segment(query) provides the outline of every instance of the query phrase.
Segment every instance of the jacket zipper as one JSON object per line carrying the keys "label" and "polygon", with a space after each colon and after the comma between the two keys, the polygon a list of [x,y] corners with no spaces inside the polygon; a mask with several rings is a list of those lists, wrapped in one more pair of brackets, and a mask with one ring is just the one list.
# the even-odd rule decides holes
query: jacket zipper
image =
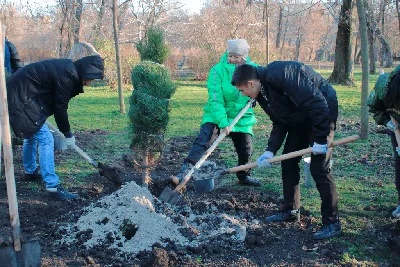
{"label": "jacket zipper", "polygon": [[[283,123],[288,125],[292,127],[294,127],[294,126],[288,123],[287,123],[280,118],[275,112],[271,106],[270,107],[269,101],[265,94],[264,89],[263,85],[262,87],[261,85],[262,89],[261,87],[262,96],[267,100],[268,106],[268,107],[277,118]],[[291,99],[292,103],[294,101],[289,97]]]}

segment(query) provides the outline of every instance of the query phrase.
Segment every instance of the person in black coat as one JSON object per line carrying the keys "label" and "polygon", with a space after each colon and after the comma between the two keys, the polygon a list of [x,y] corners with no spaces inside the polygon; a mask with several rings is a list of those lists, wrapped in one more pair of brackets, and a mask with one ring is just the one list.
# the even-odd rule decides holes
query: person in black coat
{"label": "person in black coat", "polygon": [[[333,142],[333,135],[338,114],[338,102],[335,90],[323,77],[310,68],[298,62],[290,61],[276,61],[265,67],[256,67],[245,64],[238,66],[232,77],[232,84],[245,95],[257,100],[260,106],[271,119],[273,126],[265,153],[259,157],[257,161],[259,167],[270,167],[269,159],[273,158],[284,142],[284,148],[282,154],[288,153],[306,148],[312,145],[311,165],[310,170],[322,200],[321,209],[323,227],[313,235],[315,239],[324,239],[341,234],[341,226],[338,216],[337,195],[335,183],[331,173],[329,165],[331,156],[331,149],[327,150],[328,142]],[[300,196],[300,171],[299,164],[301,157],[281,161],[284,199],[284,205],[282,211],[266,219],[267,222],[276,221],[294,221],[299,220]]]}
{"label": "person in black coat", "polygon": [[[74,62],[68,59],[53,59],[30,64],[24,67],[11,76],[7,82],[7,94],[10,124],[16,136],[24,138],[23,153],[23,163],[27,179],[33,180],[43,179],[50,196],[60,199],[70,199],[78,197],[63,188],[59,182],[59,178],[55,172],[54,161],[54,139],[44,121],[53,114],[59,130],[66,136],[65,142],[67,146],[75,145],[75,138],[71,131],[67,113],[69,100],[83,92],[83,85],[89,85],[93,79],[103,79],[104,73],[104,66],[102,58],[97,55],[82,58]],[[39,143],[39,162],[41,174],[37,168],[36,157],[36,149]]]}

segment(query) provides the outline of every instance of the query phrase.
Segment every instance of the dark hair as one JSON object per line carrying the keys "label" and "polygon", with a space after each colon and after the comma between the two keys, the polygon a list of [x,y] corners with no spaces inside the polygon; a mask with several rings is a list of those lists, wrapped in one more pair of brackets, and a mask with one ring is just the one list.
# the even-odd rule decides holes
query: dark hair
{"label": "dark hair", "polygon": [[247,82],[251,80],[255,80],[259,79],[258,76],[256,67],[248,64],[242,64],[237,67],[232,76],[231,83],[234,86],[238,86],[246,84]]}

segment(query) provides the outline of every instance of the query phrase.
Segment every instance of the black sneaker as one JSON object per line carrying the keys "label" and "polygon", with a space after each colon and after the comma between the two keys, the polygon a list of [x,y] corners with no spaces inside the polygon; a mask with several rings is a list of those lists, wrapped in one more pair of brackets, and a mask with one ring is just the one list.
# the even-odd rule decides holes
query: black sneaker
{"label": "black sneaker", "polygon": [[74,199],[78,197],[78,195],[71,193],[65,189],[60,185],[57,186],[53,188],[46,188],[46,191],[48,191],[50,197],[57,199],[63,200]]}
{"label": "black sneaker", "polygon": [[249,177],[251,176],[247,176],[244,178],[239,179],[239,185],[246,186],[253,186],[257,187],[262,185],[261,184],[259,180],[255,178]]}
{"label": "black sneaker", "polygon": [[314,239],[318,240],[325,239],[340,235],[342,233],[341,224],[339,221],[338,222],[330,224],[323,225],[320,230],[316,232],[313,236],[313,240]]}
{"label": "black sneaker", "polygon": [[281,211],[278,213],[274,215],[270,216],[265,219],[265,222],[284,221],[295,221],[299,222],[300,220],[300,210],[290,210],[286,211]]}
{"label": "black sneaker", "polygon": [[178,174],[175,176],[172,175],[170,178],[170,180],[173,184],[178,185],[179,183],[194,166],[193,164],[189,162],[185,162],[182,166]]}
{"label": "black sneaker", "polygon": [[37,169],[31,174],[25,173],[25,180],[28,181],[40,182],[44,179],[42,179],[42,175],[40,173],[38,169]]}

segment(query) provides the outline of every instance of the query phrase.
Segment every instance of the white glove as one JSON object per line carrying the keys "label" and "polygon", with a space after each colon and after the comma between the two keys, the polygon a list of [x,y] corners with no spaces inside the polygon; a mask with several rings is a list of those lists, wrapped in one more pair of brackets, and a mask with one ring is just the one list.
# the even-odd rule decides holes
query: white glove
{"label": "white glove", "polygon": [[271,163],[267,161],[270,159],[274,157],[274,155],[273,153],[269,151],[265,151],[257,160],[258,167],[261,168],[271,167]]}
{"label": "white glove", "polygon": [[65,138],[65,143],[67,147],[69,147],[75,145],[75,136],[73,136],[69,138]]}
{"label": "white glove", "polygon": [[396,147],[396,151],[398,155],[399,157],[400,155],[400,147]]}
{"label": "white glove", "polygon": [[326,154],[327,152],[327,144],[319,144],[314,142],[312,149],[313,154],[315,155],[322,154]]}
{"label": "white glove", "polygon": [[396,129],[397,131],[397,126],[391,121],[389,121],[386,125],[388,129],[394,132]]}

